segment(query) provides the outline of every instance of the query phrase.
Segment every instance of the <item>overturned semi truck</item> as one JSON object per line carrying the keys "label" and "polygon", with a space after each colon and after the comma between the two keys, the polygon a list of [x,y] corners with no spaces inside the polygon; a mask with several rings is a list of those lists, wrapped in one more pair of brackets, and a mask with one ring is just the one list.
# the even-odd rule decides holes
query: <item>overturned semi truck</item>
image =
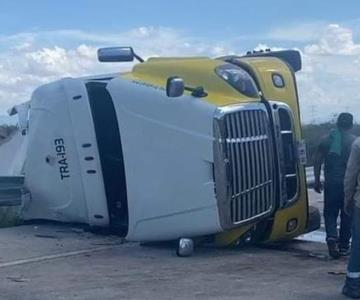
{"label": "overturned semi truck", "polygon": [[[22,219],[27,220],[41,219],[86,224],[93,228],[108,228],[130,241],[158,241],[213,236],[218,245],[228,245],[236,242],[245,236],[264,242],[290,239],[319,227],[319,215],[309,208],[304,168],[305,156],[304,144],[302,140],[295,72],[301,69],[301,56],[295,50],[250,52],[243,56],[227,56],[214,59],[203,57],[173,58],[150,58],[144,62],[130,47],[101,48],[98,52],[99,60],[104,62],[139,61],[130,72],[80,78],[66,78],[40,87],[34,92],[30,101],[11,110],[12,114],[18,113],[24,141],[21,176],[3,178],[0,188],[12,182],[12,194],[7,193],[3,206],[22,199]],[[182,241],[179,246],[190,246]]]}

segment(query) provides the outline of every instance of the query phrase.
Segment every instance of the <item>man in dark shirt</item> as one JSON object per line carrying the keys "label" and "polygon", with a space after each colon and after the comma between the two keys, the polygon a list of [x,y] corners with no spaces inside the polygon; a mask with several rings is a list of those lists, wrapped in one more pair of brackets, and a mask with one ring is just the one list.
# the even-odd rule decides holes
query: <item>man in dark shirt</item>
{"label": "man in dark shirt", "polygon": [[352,148],[348,162],[344,182],[344,201],[345,203],[344,208],[346,213],[352,216],[352,231],[351,254],[348,264],[346,280],[343,289],[343,294],[351,298],[360,299],[360,138],[358,138],[353,142]]}
{"label": "man in dark shirt", "polygon": [[[349,243],[351,235],[351,219],[344,211],[344,179],[347,162],[349,158],[352,143],[355,139],[354,135],[350,134],[350,130],[353,126],[353,116],[349,113],[341,113],[337,120],[337,127],[331,131],[328,135],[323,138],[316,153],[314,165],[315,183],[314,190],[321,194],[323,187],[320,178],[322,164],[324,163],[324,173],[325,177],[324,192],[324,214],[326,234],[326,239],[330,256],[336,259],[343,255],[349,255]],[[338,236],[337,228],[337,220],[340,212],[340,232]]]}

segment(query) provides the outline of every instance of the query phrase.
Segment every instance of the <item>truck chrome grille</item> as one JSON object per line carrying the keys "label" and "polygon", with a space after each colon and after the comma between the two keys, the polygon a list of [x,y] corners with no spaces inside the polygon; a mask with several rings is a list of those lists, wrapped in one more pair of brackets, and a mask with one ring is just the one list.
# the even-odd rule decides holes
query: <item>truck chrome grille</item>
{"label": "truck chrome grille", "polygon": [[274,162],[270,128],[267,112],[262,105],[256,106],[252,104],[251,108],[243,107],[237,110],[224,113],[219,120],[219,125],[222,127],[220,141],[223,150],[222,157],[228,164],[227,169],[228,196],[231,224],[237,224],[242,223],[256,218],[269,213],[273,209],[274,197]]}

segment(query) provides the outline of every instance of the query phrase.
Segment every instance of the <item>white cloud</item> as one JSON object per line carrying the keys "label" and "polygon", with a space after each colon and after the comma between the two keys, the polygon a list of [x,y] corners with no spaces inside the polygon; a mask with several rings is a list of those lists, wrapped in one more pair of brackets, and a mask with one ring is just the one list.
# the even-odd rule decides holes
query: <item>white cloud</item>
{"label": "white cloud", "polygon": [[[128,31],[116,33],[94,33],[75,30],[65,30],[21,33],[10,36],[0,36],[0,115],[5,113],[6,109],[15,103],[28,100],[33,90],[38,86],[61,77],[72,76],[80,76],[118,71],[130,68],[131,64],[102,64],[97,62],[96,51],[98,47],[112,45],[131,45],[142,57],[157,56],[183,56],[196,55],[219,56],[231,53],[242,53],[241,49],[236,46],[232,46],[231,41],[212,42],[194,38],[183,32],[171,28],[153,27],[140,27]],[[350,110],[360,117],[360,92],[360,44],[354,40],[351,29],[335,24],[319,27],[315,34],[311,33],[311,42],[295,44],[302,53],[303,61],[303,70],[297,74],[302,117],[305,122],[327,120],[335,113],[344,110]],[[283,49],[281,43],[278,48],[273,45],[278,42],[266,40],[267,45],[260,43],[256,49],[270,48],[274,50]],[[288,33],[289,37],[297,35],[297,40],[304,37],[304,27],[299,27],[298,34],[293,27]],[[281,36],[277,30],[277,37]],[[308,24],[305,28],[311,29]],[[284,31],[282,37],[286,37]]]}
{"label": "white cloud", "polygon": [[96,65],[95,50],[83,45],[81,45],[74,49],[68,50],[57,46],[50,48],[35,49],[27,47],[21,47],[17,49],[12,49],[11,54],[7,53],[0,53],[0,114],[4,112],[12,104],[28,100],[35,87],[60,77],[80,75],[97,69]]}
{"label": "white cloud", "polygon": [[187,36],[182,32],[170,28],[140,27],[125,32],[113,33],[90,33],[77,30],[66,30],[20,33],[9,36],[0,36],[0,94],[0,115],[5,113],[6,109],[15,103],[21,102],[29,99],[33,90],[38,86],[45,83],[62,77],[87,75],[114,72],[130,68],[131,64],[102,64],[97,61],[96,52],[99,47],[111,45],[132,45],[139,54],[144,57],[155,56],[172,56],[205,55],[216,56],[225,54],[230,52],[220,43],[209,44]]}
{"label": "white cloud", "polygon": [[296,24],[292,24],[288,26],[283,26],[271,29],[265,36],[267,39],[280,41],[303,42],[309,42],[317,40],[321,37],[326,29],[327,23],[320,21],[316,22],[312,22]]}
{"label": "white cloud", "polygon": [[353,34],[351,29],[343,27],[337,24],[329,24],[327,28],[324,33],[321,37],[318,43],[306,46],[304,51],[309,54],[324,55],[360,55],[360,44],[356,44],[353,39]]}
{"label": "white cloud", "polygon": [[[333,118],[333,116],[342,111],[348,111],[353,113],[357,122],[360,122],[360,95],[359,91],[360,87],[360,44],[355,41],[353,37],[353,33],[351,29],[337,24],[330,24],[325,27],[319,27],[314,35],[315,36],[321,33],[316,40],[304,46],[296,48],[302,53],[303,66],[302,71],[298,72],[296,76],[297,77],[302,120],[306,123],[313,122],[323,122]],[[290,27],[287,32],[290,40],[291,35],[297,36],[296,28]],[[268,45],[260,44],[256,48],[257,50],[261,49],[270,48]],[[303,28],[310,27],[307,25],[300,28],[298,35],[303,35]],[[274,50],[279,50],[283,47],[270,47]]]}
{"label": "white cloud", "polygon": [[320,38],[318,42],[304,47],[303,53],[302,53],[304,69],[298,76],[299,91],[301,99],[302,113],[304,121],[309,122],[314,120],[319,122],[327,120],[333,115],[343,111],[353,112],[357,121],[360,122],[360,93],[358,92],[360,87],[360,45],[354,41],[351,29],[343,27],[339,25],[331,24]]}

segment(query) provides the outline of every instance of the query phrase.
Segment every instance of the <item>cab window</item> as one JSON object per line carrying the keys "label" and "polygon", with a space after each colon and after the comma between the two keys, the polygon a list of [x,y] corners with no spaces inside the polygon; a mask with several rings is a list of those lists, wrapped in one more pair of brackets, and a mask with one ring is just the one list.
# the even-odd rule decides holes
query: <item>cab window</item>
{"label": "cab window", "polygon": [[253,79],[245,70],[237,66],[230,64],[225,64],[220,66],[215,69],[216,74],[224,80],[239,92],[249,97],[259,97],[259,92]]}

